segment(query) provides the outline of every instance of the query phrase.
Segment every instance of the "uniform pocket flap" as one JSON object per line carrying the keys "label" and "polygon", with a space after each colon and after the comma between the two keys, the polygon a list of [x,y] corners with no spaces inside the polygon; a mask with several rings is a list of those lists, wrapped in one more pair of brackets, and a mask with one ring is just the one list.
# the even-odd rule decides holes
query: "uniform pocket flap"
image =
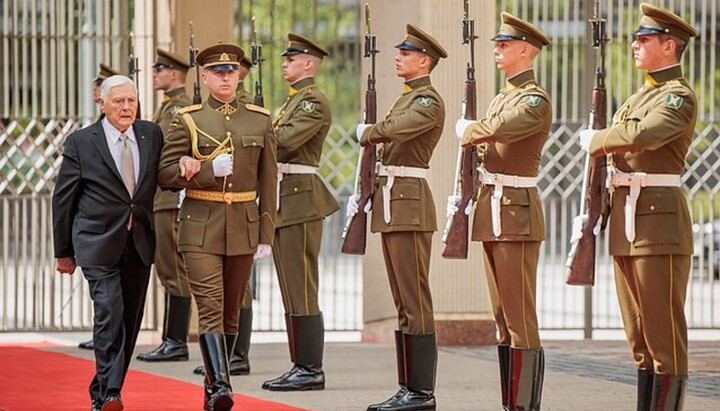
{"label": "uniform pocket flap", "polygon": [[203,205],[192,202],[186,202],[183,207],[179,216],[179,220],[186,220],[203,222],[207,222],[209,218],[210,210],[208,206]]}
{"label": "uniform pocket flap", "polygon": [[416,200],[420,200],[420,186],[419,182],[415,181],[399,182],[396,180],[391,190],[391,201],[396,200],[412,199]]}
{"label": "uniform pocket flap", "polygon": [[646,215],[660,213],[673,213],[677,212],[677,200],[673,194],[669,192],[660,192],[658,193],[641,193],[637,203],[636,215]]}
{"label": "uniform pocket flap", "polygon": [[505,187],[503,191],[502,204],[504,206],[510,206],[514,205],[523,206],[528,206],[530,203],[530,197],[527,189],[522,188],[518,189]]}
{"label": "uniform pocket flap", "polygon": [[84,219],[81,218],[77,220],[79,230],[92,233],[100,234],[106,232],[106,226],[104,222],[100,221]]}
{"label": "uniform pocket flap", "polygon": [[256,222],[260,220],[260,217],[258,208],[256,204],[255,204],[250,203],[247,207],[246,205],[247,220],[250,222]]}
{"label": "uniform pocket flap", "polygon": [[312,189],[311,179],[307,178],[291,178],[285,179],[280,183],[280,196],[282,197],[288,195],[297,194],[303,192],[311,191]]}
{"label": "uniform pocket flap", "polygon": [[244,147],[264,147],[264,137],[262,136],[241,136],[241,140],[243,148]]}

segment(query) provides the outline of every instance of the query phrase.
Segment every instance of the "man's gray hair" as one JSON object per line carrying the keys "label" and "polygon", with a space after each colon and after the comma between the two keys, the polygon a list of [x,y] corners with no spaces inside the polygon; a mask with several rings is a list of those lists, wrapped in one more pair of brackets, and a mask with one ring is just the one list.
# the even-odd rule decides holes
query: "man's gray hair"
{"label": "man's gray hair", "polygon": [[114,75],[109,77],[102,82],[101,89],[101,99],[106,100],[109,92],[111,88],[125,84],[131,84],[136,90],[135,83],[131,79],[125,76],[121,75]]}

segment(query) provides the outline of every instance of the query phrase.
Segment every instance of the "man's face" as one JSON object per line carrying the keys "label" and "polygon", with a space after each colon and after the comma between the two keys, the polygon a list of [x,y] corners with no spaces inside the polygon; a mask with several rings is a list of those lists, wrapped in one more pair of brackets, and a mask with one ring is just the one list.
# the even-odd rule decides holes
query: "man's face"
{"label": "man's face", "polygon": [[419,76],[421,73],[421,59],[428,59],[428,57],[422,53],[412,50],[400,49],[395,57],[395,65],[396,75],[405,79],[405,80],[409,80]]}
{"label": "man's face", "polygon": [[282,67],[284,79],[291,84],[301,78],[305,73],[305,64],[307,63],[307,59],[303,58],[299,53],[294,55],[286,55]]}
{"label": "man's face", "polygon": [[122,132],[126,131],[134,122],[136,118],[138,102],[136,87],[132,84],[123,84],[111,88],[108,93],[106,98],[103,102],[102,107],[108,121],[117,129]]}
{"label": "man's face", "polygon": [[95,102],[102,108],[101,87],[101,83],[93,83],[93,97]]}
{"label": "man's face", "polygon": [[172,74],[173,70],[167,67],[158,66],[153,68],[152,74],[153,90],[161,90],[165,91],[170,89],[172,81]]}
{"label": "man's face", "polygon": [[234,98],[239,80],[239,70],[224,71],[207,69],[203,73],[203,82],[208,87],[210,94],[219,100],[229,102]]}
{"label": "man's face", "polygon": [[656,35],[638,35],[632,43],[631,46],[636,67],[639,69],[651,70],[660,68],[666,65],[666,54],[664,50],[664,44],[660,40],[660,36]]}
{"label": "man's face", "polygon": [[521,61],[521,54],[523,47],[522,41],[516,40],[504,40],[502,41],[497,41],[493,51],[494,59],[498,69],[506,73],[513,73],[518,65]]}

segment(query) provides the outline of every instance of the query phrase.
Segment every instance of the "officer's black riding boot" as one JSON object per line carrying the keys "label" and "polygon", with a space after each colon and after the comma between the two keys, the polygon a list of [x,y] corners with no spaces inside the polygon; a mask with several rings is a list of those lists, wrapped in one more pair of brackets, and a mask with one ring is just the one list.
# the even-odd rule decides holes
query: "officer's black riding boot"
{"label": "officer's black riding boot", "polygon": [[434,393],[437,365],[437,346],[435,333],[425,334],[415,334],[403,333],[403,342],[405,358],[406,390],[402,395],[378,408],[378,411],[407,411],[436,410],[436,401]]}
{"label": "officer's black riding boot", "polygon": [[649,409],[653,411],[682,411],[684,400],[687,383],[687,376],[682,376],[658,373],[655,373],[653,378],[652,397]]}
{"label": "officer's black riding boot", "polygon": [[637,370],[637,411],[651,411],[650,404],[651,404],[653,387],[654,370],[641,368]]}
{"label": "officer's black riding boot", "polygon": [[229,361],[230,371],[230,375],[234,376],[239,375],[248,375],[250,372],[249,357],[248,358],[251,337],[253,313],[252,309],[243,309],[240,310],[240,320],[237,338],[234,349],[230,351],[232,354]]}
{"label": "officer's black riding boot", "polygon": [[234,403],[232,391],[230,384],[226,346],[226,344],[235,338],[226,339],[224,334],[214,332],[204,333],[199,336],[199,342],[202,356],[206,371],[205,376],[205,388],[204,411],[227,411],[231,410]]}
{"label": "officer's black riding boot", "polygon": [[262,388],[274,391],[292,391],[323,390],[325,386],[325,379],[322,364],[324,345],[324,323],[322,313],[314,315],[291,315],[290,318],[295,359],[293,368],[278,379],[265,382]]}
{"label": "officer's black riding boot", "polygon": [[399,330],[395,330],[395,343],[396,353],[397,373],[398,383],[400,387],[398,391],[393,396],[381,403],[373,404],[367,407],[367,411],[378,411],[383,406],[395,400],[401,396],[404,395],[407,389],[407,381],[405,369],[405,359],[403,339],[403,332]]}
{"label": "officer's black riding boot", "polygon": [[508,345],[502,344],[497,346],[500,375],[501,395],[502,411],[508,411],[509,409],[508,403],[509,393],[510,365],[510,346]]}
{"label": "officer's black riding boot", "polygon": [[542,349],[525,349],[510,347],[510,361],[509,366],[510,372],[508,396],[508,408],[512,411],[540,411],[544,375],[544,353]]}
{"label": "officer's black riding boot", "polygon": [[163,329],[163,341],[158,347],[146,353],[140,353],[137,357],[138,360],[150,362],[175,361],[187,361],[189,358],[187,340],[190,319],[191,301],[191,297],[184,297],[171,295],[167,293],[165,295],[165,317]]}

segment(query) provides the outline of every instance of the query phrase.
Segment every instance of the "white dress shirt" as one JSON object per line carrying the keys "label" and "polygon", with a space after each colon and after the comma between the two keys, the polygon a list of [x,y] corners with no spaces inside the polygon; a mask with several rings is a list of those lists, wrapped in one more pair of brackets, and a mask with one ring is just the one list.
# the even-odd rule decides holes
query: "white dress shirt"
{"label": "white dress shirt", "polygon": [[[101,122],[108,145],[109,149],[118,171],[121,170],[120,156],[122,143],[120,139],[121,132],[111,125],[106,117]],[[132,152],[133,160],[135,183],[136,185],[138,181],[140,158],[139,157],[139,151],[137,142],[132,125],[124,133],[128,138],[128,143],[130,146]]]}

